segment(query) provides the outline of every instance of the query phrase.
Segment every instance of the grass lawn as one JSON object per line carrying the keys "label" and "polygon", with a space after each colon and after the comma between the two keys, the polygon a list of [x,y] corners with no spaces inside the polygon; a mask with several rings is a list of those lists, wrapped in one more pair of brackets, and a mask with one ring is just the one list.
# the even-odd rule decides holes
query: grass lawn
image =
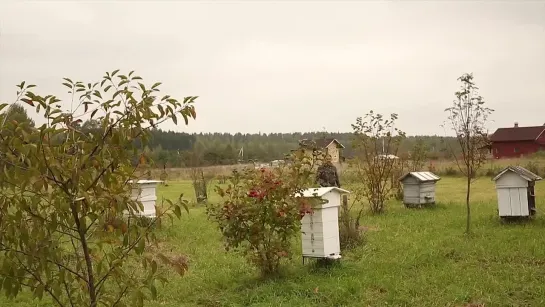
{"label": "grass lawn", "polygon": [[[300,255],[300,241],[294,242],[296,253],[291,261],[285,262],[283,278],[272,280],[260,280],[255,270],[238,255],[224,251],[218,230],[207,219],[203,208],[193,208],[172,226],[164,225],[160,232],[173,248],[188,255],[190,259],[190,272],[184,277],[172,276],[171,283],[160,291],[158,301],[150,302],[148,306],[389,306],[466,306],[470,303],[483,303],[487,306],[545,306],[545,183],[538,183],[536,189],[538,215],[534,221],[516,224],[502,224],[497,215],[496,197],[493,182],[488,178],[481,178],[474,183],[472,224],[474,235],[468,238],[463,234],[465,225],[464,182],[463,178],[445,178],[438,183],[437,196],[439,203],[434,209],[406,209],[398,202],[391,203],[386,214],[379,216],[366,215],[361,224],[370,228],[366,235],[366,244],[356,249],[344,252],[339,264],[329,268],[317,268],[308,263],[303,266]],[[175,182],[159,189],[160,194],[174,199],[182,192],[193,197],[190,182]],[[24,295],[15,300],[0,299],[0,306],[48,306]],[[211,201],[218,201],[217,195],[211,195]]]}

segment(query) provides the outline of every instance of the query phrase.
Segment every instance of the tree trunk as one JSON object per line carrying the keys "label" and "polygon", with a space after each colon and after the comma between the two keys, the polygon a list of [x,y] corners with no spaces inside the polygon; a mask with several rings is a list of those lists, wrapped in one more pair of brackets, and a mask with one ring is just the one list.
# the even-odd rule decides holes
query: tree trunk
{"label": "tree trunk", "polygon": [[93,264],[90,253],[90,250],[87,243],[86,233],[84,228],[82,227],[80,219],[78,216],[76,207],[73,202],[70,206],[72,215],[77,228],[78,233],[80,238],[82,249],[86,265],[87,271],[87,285],[89,293],[90,307],[97,307],[97,298],[96,287],[94,277]]}
{"label": "tree trunk", "polygon": [[466,230],[466,234],[469,234],[470,232],[470,208],[470,198],[471,184],[471,180],[472,174],[470,173],[468,173],[467,179],[467,183],[466,202],[467,213]]}

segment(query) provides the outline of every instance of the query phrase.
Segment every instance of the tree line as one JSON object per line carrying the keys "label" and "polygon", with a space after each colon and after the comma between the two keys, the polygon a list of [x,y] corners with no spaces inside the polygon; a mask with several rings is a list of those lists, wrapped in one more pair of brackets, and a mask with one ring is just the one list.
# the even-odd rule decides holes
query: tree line
{"label": "tree line", "polygon": [[[246,163],[254,161],[266,163],[275,160],[283,159],[287,153],[299,146],[299,140],[306,139],[335,138],[346,147],[342,152],[342,156],[349,159],[353,157],[354,151],[353,147],[354,133],[350,132],[317,132],[295,133],[259,133],[249,134],[237,133],[233,134],[227,133],[189,133],[152,129],[150,142],[143,149],[147,156],[155,163],[155,167],[188,167],[195,166],[228,165],[239,163]],[[428,158],[433,160],[451,158],[452,154],[450,148],[457,148],[456,139],[452,137],[435,136],[408,136],[401,142],[398,155],[405,158],[419,141],[427,148]],[[25,109],[19,105],[15,105],[10,108],[9,117],[18,121],[27,120],[35,124],[27,115]],[[99,123],[92,119],[85,121],[79,125],[79,129],[86,131],[99,130]],[[139,140],[135,140],[137,147],[141,147]]]}
{"label": "tree line", "polygon": [[[297,133],[244,134],[240,133],[233,134],[225,133],[205,133],[191,134],[169,131],[157,130],[152,131],[153,138],[149,147],[145,149],[158,166],[175,167],[181,167],[207,165],[229,165],[239,163],[246,163],[251,161],[266,162],[282,159],[292,150],[298,148],[300,140],[305,139],[335,138],[346,147],[342,151],[342,156],[349,159],[353,157],[354,153],[353,144],[354,134],[349,132],[343,133],[327,133],[319,132]],[[436,136],[410,136],[403,140],[398,154],[402,157],[407,155],[419,140],[428,148],[429,159],[442,159],[451,157],[450,148],[455,148],[455,138]]]}

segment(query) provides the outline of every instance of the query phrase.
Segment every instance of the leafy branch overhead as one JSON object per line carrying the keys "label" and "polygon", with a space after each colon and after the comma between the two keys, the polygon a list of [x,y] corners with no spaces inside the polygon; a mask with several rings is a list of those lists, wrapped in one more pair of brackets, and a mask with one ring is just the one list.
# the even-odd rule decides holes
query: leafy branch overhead
{"label": "leafy branch overhead", "polygon": [[[58,306],[142,306],[144,299],[157,295],[156,281],[166,281],[163,266],[171,266],[181,275],[187,270],[187,262],[183,256],[162,251],[153,230],[158,220],[168,217],[180,217],[187,203],[182,197],[175,201],[167,200],[157,206],[157,218],[144,223],[139,217],[144,205],[130,197],[134,182],[139,179],[139,170],[148,160],[134,144],[146,145],[150,138],[150,129],[168,120],[175,122],[181,117],[187,125],[196,115],[193,103],[197,97],[191,96],[178,100],[168,95],[160,95],[160,82],[149,87],[132,71],[124,75],[117,70],[105,75],[98,83],[85,83],[65,78],[63,83],[71,97],[69,102],[62,101],[53,95],[42,96],[32,91],[35,85],[18,84],[17,101],[34,107],[37,113],[44,117],[46,123],[36,128],[23,121],[9,120],[5,113],[0,115],[0,164],[3,169],[0,180],[0,287],[10,297],[16,297],[25,286],[39,299],[46,293]],[[91,132],[80,128],[84,119],[93,119],[97,127]],[[141,159],[133,163],[133,158],[140,155]]]}

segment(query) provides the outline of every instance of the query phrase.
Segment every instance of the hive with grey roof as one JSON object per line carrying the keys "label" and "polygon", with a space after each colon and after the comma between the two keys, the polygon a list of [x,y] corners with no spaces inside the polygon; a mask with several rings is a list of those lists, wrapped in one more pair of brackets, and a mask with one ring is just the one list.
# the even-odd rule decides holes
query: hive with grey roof
{"label": "hive with grey roof", "polygon": [[541,180],[541,177],[522,167],[518,166],[508,166],[499,173],[493,180],[496,186],[498,201],[498,213],[501,218],[514,217],[527,217],[535,214],[536,210],[535,203],[535,182]]}
{"label": "hive with grey roof", "polygon": [[435,204],[435,192],[436,182],[440,180],[440,177],[430,172],[408,172],[399,179],[403,185],[403,201],[406,206],[419,206],[427,204]]}

